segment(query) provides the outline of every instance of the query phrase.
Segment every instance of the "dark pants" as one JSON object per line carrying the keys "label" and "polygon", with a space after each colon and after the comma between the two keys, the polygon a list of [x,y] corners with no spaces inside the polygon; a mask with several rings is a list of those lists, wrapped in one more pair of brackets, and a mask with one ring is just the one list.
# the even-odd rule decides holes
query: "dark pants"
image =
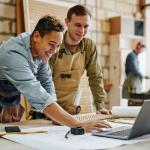
{"label": "dark pants", "polygon": [[24,112],[24,108],[20,105],[20,94],[14,86],[9,81],[5,80],[0,80],[0,122],[6,123],[7,122],[11,122],[20,121]]}

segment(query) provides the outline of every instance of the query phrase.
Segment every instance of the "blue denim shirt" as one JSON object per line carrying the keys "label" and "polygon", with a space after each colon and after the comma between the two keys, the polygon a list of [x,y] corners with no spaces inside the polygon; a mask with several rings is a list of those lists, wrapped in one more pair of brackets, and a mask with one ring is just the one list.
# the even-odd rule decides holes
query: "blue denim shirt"
{"label": "blue denim shirt", "polygon": [[141,79],[143,78],[143,76],[141,72],[140,72],[138,59],[138,55],[134,50],[130,53],[129,54],[126,59],[125,70],[127,76],[129,73],[132,73],[137,76]]}
{"label": "blue denim shirt", "polygon": [[38,58],[34,58],[34,60],[31,53],[30,44],[30,35],[27,33],[23,33],[15,37],[14,37],[7,41],[3,43],[0,47],[0,80],[9,80],[16,88],[19,92],[27,98],[32,107],[41,112],[49,105],[56,101],[56,96],[54,86],[51,75],[51,71],[49,67],[48,62],[43,62]]}

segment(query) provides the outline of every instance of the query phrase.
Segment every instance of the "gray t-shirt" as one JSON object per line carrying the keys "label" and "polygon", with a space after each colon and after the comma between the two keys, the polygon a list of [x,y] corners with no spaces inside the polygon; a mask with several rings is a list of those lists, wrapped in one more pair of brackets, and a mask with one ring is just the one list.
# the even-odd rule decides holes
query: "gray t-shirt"
{"label": "gray t-shirt", "polygon": [[48,62],[43,62],[38,58],[33,58],[31,53],[30,44],[30,35],[27,33],[23,33],[15,37],[14,37],[7,41],[3,43],[0,47],[0,80],[8,80],[16,87],[19,92],[27,98],[32,107],[36,109],[37,111],[41,111],[42,112],[44,108],[56,101],[56,96],[54,86],[51,75],[51,71],[49,67]]}

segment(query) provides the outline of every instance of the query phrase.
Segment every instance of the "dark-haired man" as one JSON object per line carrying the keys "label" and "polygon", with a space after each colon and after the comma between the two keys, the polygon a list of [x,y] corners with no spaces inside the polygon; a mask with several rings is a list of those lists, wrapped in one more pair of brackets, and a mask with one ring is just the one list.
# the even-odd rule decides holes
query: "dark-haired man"
{"label": "dark-haired man", "polygon": [[79,88],[79,83],[85,69],[87,71],[87,75],[89,79],[89,83],[93,96],[95,105],[98,113],[103,113],[108,114],[111,112],[104,108],[104,99],[106,95],[103,86],[103,79],[102,72],[100,64],[98,57],[98,54],[96,46],[92,40],[85,37],[88,31],[89,25],[90,25],[91,15],[88,9],[85,7],[81,5],[76,5],[69,9],[66,20],[65,21],[67,28],[67,30],[64,36],[63,42],[59,51],[59,52],[52,56],[49,62],[51,67],[55,86],[57,98],[58,98],[58,103],[67,111],[72,114],[75,114],[79,112],[79,107],[75,105],[76,98],[80,89]]}
{"label": "dark-haired man", "polygon": [[23,113],[23,109],[20,105],[20,94],[22,94],[26,97],[33,108],[40,112],[42,112],[48,117],[52,119],[61,124],[66,125],[70,127],[84,127],[85,131],[89,131],[103,127],[110,127],[107,123],[103,122],[91,121],[85,122],[81,122],[75,119],[69,114],[62,109],[56,102],[56,96],[53,83],[51,76],[51,72],[48,64],[48,60],[52,55],[58,51],[63,38],[63,26],[55,17],[49,16],[45,16],[39,20],[32,34],[24,33],[10,39],[4,43],[0,47],[0,122],[8,122],[19,121],[21,118]]}

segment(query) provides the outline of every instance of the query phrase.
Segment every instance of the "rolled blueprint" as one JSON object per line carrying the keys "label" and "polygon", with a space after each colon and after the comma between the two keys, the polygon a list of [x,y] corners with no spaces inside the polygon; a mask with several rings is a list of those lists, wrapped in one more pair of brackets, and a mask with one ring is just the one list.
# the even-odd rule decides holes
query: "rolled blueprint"
{"label": "rolled blueprint", "polygon": [[112,113],[114,116],[125,117],[137,117],[138,114],[141,108],[141,106],[125,106],[127,107],[119,106],[113,106],[112,109]]}

